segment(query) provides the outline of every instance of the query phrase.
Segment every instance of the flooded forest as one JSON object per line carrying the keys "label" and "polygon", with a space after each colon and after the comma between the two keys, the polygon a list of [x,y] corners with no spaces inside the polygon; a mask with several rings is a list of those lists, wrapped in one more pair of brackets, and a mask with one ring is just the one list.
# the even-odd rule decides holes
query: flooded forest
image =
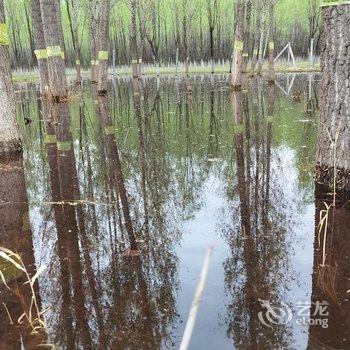
{"label": "flooded forest", "polygon": [[350,349],[350,1],[343,0],[0,0],[0,350],[40,349],[191,350],[231,349],[246,350],[303,349],[307,350]]}

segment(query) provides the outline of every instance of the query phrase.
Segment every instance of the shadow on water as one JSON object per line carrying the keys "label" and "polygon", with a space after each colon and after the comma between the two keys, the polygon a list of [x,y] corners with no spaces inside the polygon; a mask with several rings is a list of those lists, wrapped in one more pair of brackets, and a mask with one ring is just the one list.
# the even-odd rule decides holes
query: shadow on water
{"label": "shadow on water", "polygon": [[[29,348],[46,341],[66,349],[170,349],[178,348],[206,249],[214,244],[214,253],[191,345],[194,349],[239,349],[316,348],[315,344],[327,343],[328,347],[341,348],[349,340],[346,313],[348,283],[346,238],[348,206],[341,206],[328,215],[332,234],[327,242],[327,264],[320,268],[321,251],[317,244],[319,216],[324,200],[317,193],[315,201],[313,176],[316,132],[317,75],[278,76],[278,85],[269,88],[255,80],[245,91],[231,96],[226,76],[195,76],[189,85],[177,78],[133,80],[121,79],[111,81],[109,97],[98,96],[89,82],[84,85],[81,99],[68,104],[50,105],[38,98],[35,86],[21,86],[17,92],[17,109],[24,135],[24,160],[2,161],[0,169],[0,245],[18,252],[32,277],[40,266],[47,265],[34,287],[46,326],[38,335],[32,335],[28,323],[17,324],[17,319],[28,307],[31,297],[18,270],[11,272],[8,283],[17,288],[15,293],[0,285],[1,318],[0,339],[1,349],[19,348],[22,341]],[[266,325],[266,305],[283,305],[296,313],[295,304],[300,301],[329,301],[329,327],[310,326],[314,307],[312,303],[310,323],[298,325],[295,319],[282,322],[278,313],[272,324]]]}

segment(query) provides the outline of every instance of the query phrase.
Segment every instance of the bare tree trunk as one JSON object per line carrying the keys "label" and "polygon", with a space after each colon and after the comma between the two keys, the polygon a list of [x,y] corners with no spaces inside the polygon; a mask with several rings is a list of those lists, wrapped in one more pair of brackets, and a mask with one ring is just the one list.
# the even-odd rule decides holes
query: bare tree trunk
{"label": "bare tree trunk", "polygon": [[10,64],[10,59],[8,47],[8,41],[5,18],[4,7],[4,1],[0,0],[0,156],[15,152],[19,152],[22,148],[21,144],[21,140],[18,123],[17,123],[13,88]]}
{"label": "bare tree trunk", "polygon": [[48,90],[49,80],[48,66],[47,53],[43,27],[42,17],[40,5],[40,0],[31,0],[31,8],[33,24],[34,39],[35,51],[34,51],[37,59],[40,78],[41,93],[44,94]]}
{"label": "bare tree trunk", "polygon": [[130,37],[131,45],[131,54],[132,74],[133,78],[138,78],[138,58],[137,37],[136,19],[137,9],[137,0],[131,0],[131,39]]}
{"label": "bare tree trunk", "polygon": [[260,0],[259,10],[259,14],[258,15],[260,18],[261,27],[260,32],[259,44],[258,59],[258,64],[257,73],[259,76],[262,72],[262,69],[264,57],[264,43],[266,32],[265,34],[266,28],[266,21],[265,14],[266,8],[264,0]]}
{"label": "bare tree trunk", "polygon": [[243,48],[244,44],[243,40],[244,34],[244,8],[245,10],[244,0],[238,0],[236,14],[237,14],[236,21],[236,26],[234,48],[234,67],[231,78],[231,83],[234,90],[239,90],[241,89],[243,69]]}
{"label": "bare tree trunk", "polygon": [[[81,69],[80,54],[80,50],[78,38],[78,28],[77,24],[78,18],[78,8],[77,3],[72,1],[67,1],[67,11],[70,27],[73,45],[74,50],[75,54],[75,65],[77,73],[77,77],[76,80],[77,84],[81,84]],[[73,9],[73,18],[72,20],[71,12]]]}
{"label": "bare tree trunk", "polygon": [[100,4],[100,0],[89,0],[90,28],[90,50],[91,62],[90,60],[91,66],[91,79],[92,83],[97,83],[98,79],[98,67],[99,63],[98,59],[99,41],[99,28],[98,23],[99,19],[98,16]]}
{"label": "bare tree trunk", "polygon": [[97,90],[99,94],[107,94],[108,70],[109,46],[109,26],[110,4],[110,0],[106,0],[101,4],[100,13],[100,31],[99,40],[100,38],[99,45],[100,43],[98,58],[99,62],[98,83]]}
{"label": "bare tree trunk", "polygon": [[269,34],[270,38],[269,43],[269,63],[268,80],[270,84],[272,83],[273,85],[274,81],[274,54],[275,50],[274,37],[274,12],[275,0],[269,0]]}
{"label": "bare tree trunk", "polygon": [[317,162],[316,181],[327,187],[339,192],[346,191],[350,191],[350,99],[349,88],[350,66],[350,4],[337,4],[323,7],[323,21],[321,51],[321,65],[322,73],[320,107],[320,118],[318,134],[317,154],[316,158]]}
{"label": "bare tree trunk", "polygon": [[246,3],[245,17],[244,34],[244,38],[243,63],[243,70],[246,74],[249,56],[249,50],[250,46],[249,44],[250,38],[251,22],[252,2],[252,0],[248,0]]}
{"label": "bare tree trunk", "polygon": [[63,43],[60,8],[60,0],[40,0],[41,12],[48,59],[49,81],[49,93],[54,101],[58,102],[67,98],[67,83],[65,71],[65,62],[63,58],[63,47],[60,47]]}

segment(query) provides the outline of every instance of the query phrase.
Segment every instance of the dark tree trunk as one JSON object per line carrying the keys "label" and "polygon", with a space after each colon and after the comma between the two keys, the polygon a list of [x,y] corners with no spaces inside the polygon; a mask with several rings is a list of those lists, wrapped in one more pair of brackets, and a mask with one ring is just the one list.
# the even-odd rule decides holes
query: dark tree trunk
{"label": "dark tree trunk", "polygon": [[19,128],[16,118],[16,114],[11,72],[10,63],[10,59],[8,47],[8,40],[7,35],[3,0],[0,0],[0,76],[0,157],[8,153],[18,152],[22,149]]}
{"label": "dark tree trunk", "polygon": [[321,52],[321,61],[322,77],[320,93],[320,117],[318,135],[317,154],[316,158],[317,162],[316,181],[325,186],[337,192],[346,191],[350,191],[350,95],[349,90],[350,68],[350,4],[344,4],[342,5],[333,5],[323,7],[323,20]]}

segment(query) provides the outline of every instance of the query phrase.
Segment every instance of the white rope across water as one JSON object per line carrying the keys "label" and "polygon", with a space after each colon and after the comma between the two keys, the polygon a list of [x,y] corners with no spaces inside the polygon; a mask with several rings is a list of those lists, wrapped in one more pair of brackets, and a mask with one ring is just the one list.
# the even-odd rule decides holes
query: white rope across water
{"label": "white rope across water", "polygon": [[210,247],[207,252],[202,268],[199,282],[197,286],[196,290],[189,314],[180,346],[179,350],[187,350],[189,345],[195,324],[201,296],[204,289],[207,275],[212,254],[213,248],[214,247]]}

